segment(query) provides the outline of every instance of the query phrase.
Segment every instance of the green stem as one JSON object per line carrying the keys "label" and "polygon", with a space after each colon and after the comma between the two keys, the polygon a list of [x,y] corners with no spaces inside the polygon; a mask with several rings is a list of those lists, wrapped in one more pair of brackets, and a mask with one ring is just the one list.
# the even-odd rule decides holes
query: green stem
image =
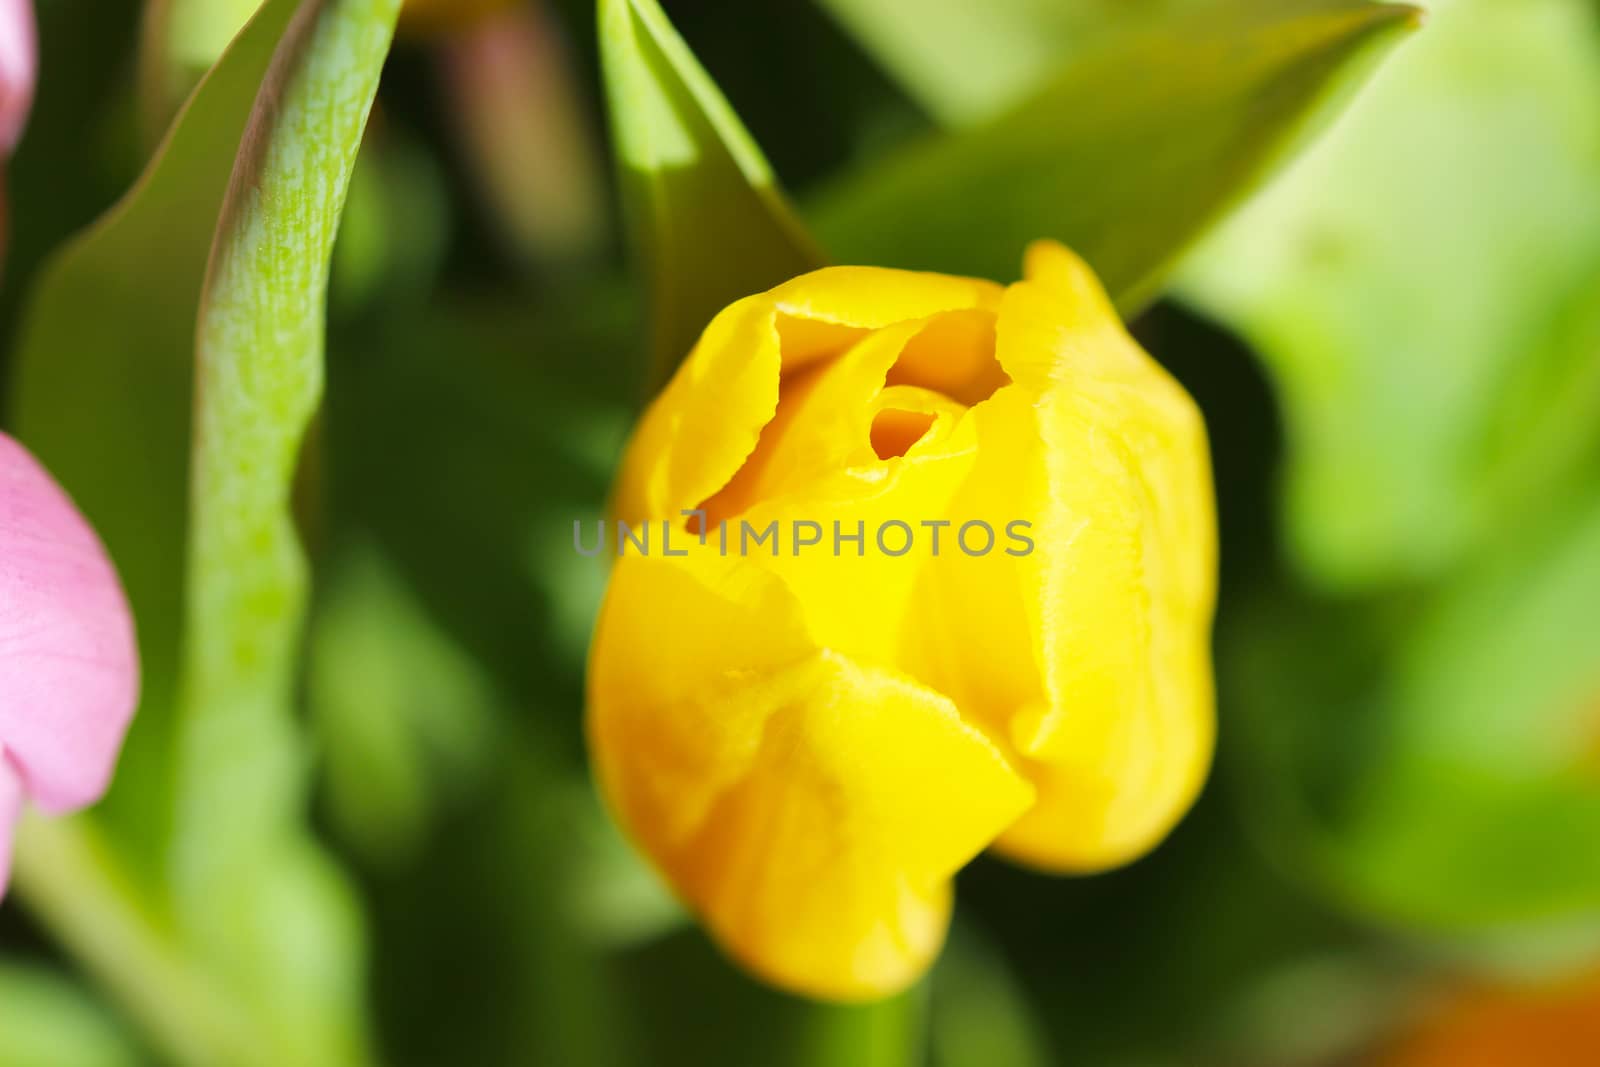
{"label": "green stem", "polygon": [[248,1020],[186,956],[164,924],[145,906],[127,874],[87,817],[56,821],[29,816],[19,828],[14,873],[14,889],[32,913],[175,1065],[195,1067],[259,1063],[268,1044],[252,1040]]}
{"label": "green stem", "polygon": [[801,1040],[801,1048],[796,1060],[800,1067],[922,1067],[927,1063],[929,980],[925,979],[906,992],[879,1003],[853,1006],[816,1005]]}

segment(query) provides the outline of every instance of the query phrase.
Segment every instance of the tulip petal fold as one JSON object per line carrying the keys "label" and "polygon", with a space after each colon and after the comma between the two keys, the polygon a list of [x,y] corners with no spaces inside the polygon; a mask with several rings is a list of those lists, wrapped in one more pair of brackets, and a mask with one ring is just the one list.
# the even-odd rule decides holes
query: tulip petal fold
{"label": "tulip petal fold", "polygon": [[688,560],[627,558],[619,562],[594,652],[590,732],[603,786],[622,817],[680,894],[701,914],[731,953],[784,987],[828,998],[859,999],[904,986],[924,970],[944,941],[952,876],[1028,806],[1033,792],[983,732],[969,725],[949,700],[903,676],[813,646],[788,588],[759,569],[697,552]]}
{"label": "tulip petal fold", "polygon": [[1189,396],[1129,337],[1091,271],[1063,247],[1043,242],[1028,251],[1024,280],[1013,285],[873,268],[826,268],[736,303],[719,315],[640,424],[626,454],[613,509],[624,522],[670,525],[682,554],[636,552],[617,559],[591,651],[588,723],[601,786],[621,822],[728,953],[782,988],[830,999],[868,999],[901,990],[930,965],[948,925],[951,876],[985,847],[1047,871],[1088,872],[1128,862],[1157,844],[1193,802],[1209,766],[1214,734],[1209,643],[1217,558],[1205,428]]}

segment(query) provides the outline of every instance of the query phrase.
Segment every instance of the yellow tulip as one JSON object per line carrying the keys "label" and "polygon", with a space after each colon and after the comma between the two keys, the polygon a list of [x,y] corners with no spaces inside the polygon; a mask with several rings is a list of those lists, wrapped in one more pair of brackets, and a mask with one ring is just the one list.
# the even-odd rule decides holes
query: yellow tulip
{"label": "yellow tulip", "polygon": [[985,847],[1048,872],[1092,872],[1128,862],[1155,846],[1192,803],[1210,764],[1214,725],[1209,636],[1215,593],[1215,524],[1205,427],[1190,397],[1131,340],[1089,268],[1060,245],[1039,242],[1028,251],[1024,281],[1005,288],[983,280],[864,267],[825,268],[733,304],[718,315],[633,434],[615,492],[615,561],[590,656],[588,731],[601,788],[619,821],[728,953],[765,979],[797,993],[847,1001],[888,996],[916,980],[938,954],[950,917],[952,876]]}

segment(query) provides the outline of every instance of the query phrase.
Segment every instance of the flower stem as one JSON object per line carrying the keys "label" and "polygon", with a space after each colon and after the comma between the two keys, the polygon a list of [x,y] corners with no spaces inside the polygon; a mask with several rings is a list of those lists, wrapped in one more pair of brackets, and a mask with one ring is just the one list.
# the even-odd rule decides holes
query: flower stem
{"label": "flower stem", "polygon": [[852,1006],[818,1005],[803,1037],[797,1062],[804,1067],[921,1067],[927,1062],[928,978],[909,990],[879,1003]]}
{"label": "flower stem", "polygon": [[253,1041],[248,1018],[184,953],[172,933],[143,900],[117,858],[106,845],[88,817],[61,820],[27,817],[19,828],[14,874],[15,888],[25,905],[172,1062],[184,1067],[261,1064],[271,1043]]}

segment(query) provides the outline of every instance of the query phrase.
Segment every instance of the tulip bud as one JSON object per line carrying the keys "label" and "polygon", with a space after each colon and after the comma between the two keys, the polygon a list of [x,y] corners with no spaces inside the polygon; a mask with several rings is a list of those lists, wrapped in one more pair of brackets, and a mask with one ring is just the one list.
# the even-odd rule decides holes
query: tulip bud
{"label": "tulip bud", "polygon": [[53,814],[85,807],[104,794],[138,696],[138,664],[131,616],[117,577],[99,541],[63,493],[21,445],[0,434],[0,893],[8,876],[12,828],[24,798]]}
{"label": "tulip bud", "polygon": [[825,268],[736,303],[720,313],[634,432],[616,490],[615,564],[591,651],[588,726],[600,783],[618,819],[727,951],[778,986],[836,1000],[883,997],[915,981],[938,953],[949,919],[952,875],[985,847],[1050,872],[1091,872],[1131,861],[1158,843],[1193,801],[1209,765],[1214,730],[1209,635],[1215,592],[1215,523],[1205,431],[1194,403],[1129,337],[1089,268],[1061,246],[1041,242],[1028,251],[1025,280],[1006,288],[981,280],[871,268]]}

